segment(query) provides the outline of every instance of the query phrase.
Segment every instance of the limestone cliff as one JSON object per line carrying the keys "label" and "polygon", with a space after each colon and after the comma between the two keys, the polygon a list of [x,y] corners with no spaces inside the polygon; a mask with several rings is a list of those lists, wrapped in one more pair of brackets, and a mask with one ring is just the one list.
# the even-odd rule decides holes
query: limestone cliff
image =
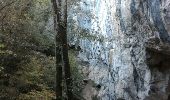
{"label": "limestone cliff", "polygon": [[69,46],[75,46],[75,48],[80,49],[78,56],[77,55],[78,60],[82,62],[80,65],[89,78],[87,79],[93,80],[97,84],[101,86],[97,89],[95,93],[91,93],[91,97],[95,97],[99,100],[164,100],[168,100],[168,96],[170,93],[170,46],[169,48],[170,38],[169,36],[170,32],[170,0],[81,0],[74,4],[69,6],[68,15],[68,28]]}

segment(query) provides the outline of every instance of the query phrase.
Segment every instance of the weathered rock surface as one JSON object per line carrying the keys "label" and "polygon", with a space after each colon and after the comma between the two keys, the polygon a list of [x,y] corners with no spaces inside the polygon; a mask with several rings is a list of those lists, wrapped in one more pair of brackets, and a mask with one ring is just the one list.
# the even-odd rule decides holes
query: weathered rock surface
{"label": "weathered rock surface", "polygon": [[78,59],[85,63],[85,65],[81,65],[84,69],[89,79],[93,80],[96,84],[100,84],[101,88],[97,90],[97,94],[93,94],[100,100],[164,100],[168,100],[168,96],[170,93],[170,49],[169,45],[170,41],[170,0],[81,0],[78,3],[69,7],[68,18],[68,30],[69,44],[73,45],[77,48],[81,49],[79,52]]}

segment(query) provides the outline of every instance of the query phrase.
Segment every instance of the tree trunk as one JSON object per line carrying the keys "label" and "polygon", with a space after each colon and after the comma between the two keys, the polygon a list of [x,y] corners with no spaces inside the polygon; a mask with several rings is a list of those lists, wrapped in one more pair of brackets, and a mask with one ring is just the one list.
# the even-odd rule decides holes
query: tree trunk
{"label": "tree trunk", "polygon": [[60,38],[62,36],[60,36],[57,24],[58,22],[57,15],[58,11],[56,10],[58,10],[56,0],[52,0],[53,7],[55,15],[54,13],[54,30],[57,34],[56,33],[56,38],[54,39],[56,39],[55,43],[56,41],[55,46],[55,50],[56,64],[56,100],[62,100],[62,75],[63,77],[62,72],[62,48],[61,44],[62,42]]}
{"label": "tree trunk", "polygon": [[[61,87],[62,81],[62,75],[63,77],[62,71],[64,71],[64,73],[66,84],[66,92],[68,99],[69,100],[73,100],[72,88],[72,82],[70,68],[69,60],[68,56],[68,52],[67,37],[67,0],[52,0],[53,5],[55,13],[54,21],[54,25],[56,32],[57,30],[56,41],[56,60],[57,70],[56,68],[57,74],[57,80],[56,78],[57,83],[56,90],[57,96],[62,97],[62,85]],[[64,70],[62,70],[62,65],[63,63]]]}

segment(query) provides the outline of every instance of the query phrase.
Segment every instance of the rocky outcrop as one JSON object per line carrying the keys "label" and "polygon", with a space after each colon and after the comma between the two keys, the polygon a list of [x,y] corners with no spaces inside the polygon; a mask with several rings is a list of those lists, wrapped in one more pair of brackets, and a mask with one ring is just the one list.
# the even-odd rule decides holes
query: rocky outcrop
{"label": "rocky outcrop", "polygon": [[155,39],[153,40],[154,39],[150,40],[146,43],[147,59],[147,64],[149,67],[151,72],[151,76],[150,87],[149,96],[147,96],[145,100],[168,100],[170,99],[169,95],[170,97],[170,74],[170,45],[165,43],[157,42]]}
{"label": "rocky outcrop", "polygon": [[[97,90],[96,95],[99,100],[142,100],[150,98],[154,95],[163,95],[163,100],[167,100],[169,93],[169,83],[170,78],[169,73],[170,68],[169,65],[170,60],[169,57],[169,44],[170,40],[169,36],[170,32],[170,1],[166,0],[80,0],[77,4],[69,6],[68,19],[68,30],[69,44],[75,47],[80,49],[79,54],[77,58],[83,62],[87,63],[84,65],[80,65],[85,71],[89,79],[93,80],[96,84],[100,84],[101,88]],[[161,79],[165,81],[163,81],[156,83],[157,79]],[[156,99],[161,100],[157,98]]]}

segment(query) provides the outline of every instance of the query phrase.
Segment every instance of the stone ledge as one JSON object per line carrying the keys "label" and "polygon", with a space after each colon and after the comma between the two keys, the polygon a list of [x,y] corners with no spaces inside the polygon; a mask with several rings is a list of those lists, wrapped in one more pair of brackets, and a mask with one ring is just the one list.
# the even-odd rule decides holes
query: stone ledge
{"label": "stone ledge", "polygon": [[146,50],[149,50],[154,52],[163,54],[169,56],[170,56],[170,44],[169,43],[165,43],[159,42],[161,41],[157,38],[152,38],[148,40],[145,44]]}

